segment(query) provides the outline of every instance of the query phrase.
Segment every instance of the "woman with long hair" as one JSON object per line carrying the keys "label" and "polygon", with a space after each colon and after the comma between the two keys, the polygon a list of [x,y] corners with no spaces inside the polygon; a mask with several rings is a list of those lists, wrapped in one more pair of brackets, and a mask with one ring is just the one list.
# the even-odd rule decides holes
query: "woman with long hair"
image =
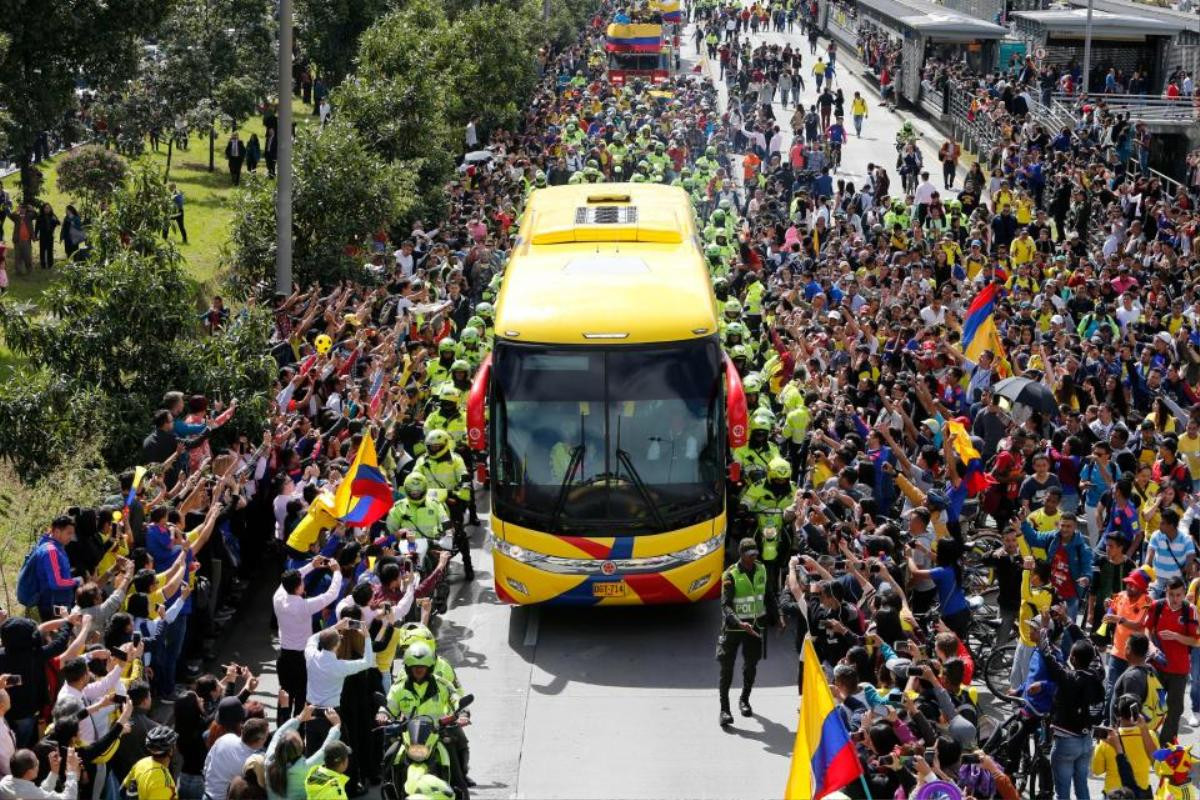
{"label": "woman with long hair", "polygon": [[313,718],[314,708],[311,704],[306,706],[299,715],[288,720],[278,728],[268,744],[265,756],[265,774],[267,795],[270,800],[306,800],[305,777],[310,769],[323,764],[326,746],[341,737],[341,721],[334,709],[327,709],[325,714],[331,726],[323,744],[311,757],[305,758],[304,742],[299,731],[301,725]]}
{"label": "woman with long hair", "polygon": [[944,539],[936,545],[935,560],[936,566],[931,569],[921,569],[913,559],[913,544],[906,545],[910,578],[915,580],[930,579],[934,582],[938,596],[941,621],[962,640],[966,641],[971,615],[963,588],[963,577],[961,564],[962,546],[957,539]]}

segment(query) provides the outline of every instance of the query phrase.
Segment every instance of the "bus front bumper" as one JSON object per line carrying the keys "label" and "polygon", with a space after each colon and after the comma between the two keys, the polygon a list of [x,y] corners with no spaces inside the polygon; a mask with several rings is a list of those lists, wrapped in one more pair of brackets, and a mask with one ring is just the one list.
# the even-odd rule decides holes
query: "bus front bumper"
{"label": "bus front bumper", "polygon": [[623,605],[689,603],[717,597],[720,591],[720,576],[724,566],[723,529],[719,535],[697,547],[697,557],[686,559],[678,554],[614,561],[580,559],[577,571],[562,559],[551,560],[494,542],[493,554],[496,594],[501,601],[512,604]]}

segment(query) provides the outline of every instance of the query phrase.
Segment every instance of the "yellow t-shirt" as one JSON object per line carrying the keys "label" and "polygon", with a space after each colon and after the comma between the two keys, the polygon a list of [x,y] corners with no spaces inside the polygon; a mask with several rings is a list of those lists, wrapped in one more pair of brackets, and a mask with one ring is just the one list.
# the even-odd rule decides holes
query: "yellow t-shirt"
{"label": "yellow t-shirt", "polygon": [[1036,244],[1032,238],[1024,237],[1018,237],[1012,241],[1010,248],[1010,252],[1013,263],[1018,266],[1032,261],[1036,250]]}
{"label": "yellow t-shirt", "polygon": [[1195,437],[1191,437],[1185,432],[1178,437],[1178,454],[1185,462],[1193,479],[1200,475],[1200,433]]}
{"label": "yellow t-shirt", "polygon": [[1018,223],[1022,225],[1027,225],[1032,221],[1033,201],[1027,195],[1022,195],[1016,200],[1015,215]]}
{"label": "yellow t-shirt", "polygon": [[1045,588],[1032,586],[1030,577],[1032,573],[1027,569],[1022,575],[1021,602],[1019,613],[1019,637],[1021,642],[1027,646],[1032,647],[1037,646],[1030,634],[1033,616],[1047,614],[1052,601],[1052,593]]}
{"label": "yellow t-shirt", "polygon": [[392,627],[391,636],[385,645],[375,651],[376,657],[376,667],[381,672],[390,672],[395,659],[395,655],[402,638],[400,631],[397,627]]}
{"label": "yellow t-shirt", "polygon": [[122,785],[127,786],[135,785],[137,800],[176,800],[177,796],[175,783],[167,766],[157,762],[151,757],[147,756],[134,764]]}
{"label": "yellow t-shirt", "polygon": [[[1142,735],[1136,727],[1127,727],[1123,726],[1117,729],[1121,739],[1122,748],[1128,758],[1136,783],[1145,790],[1150,787],[1150,770],[1151,762],[1143,741]],[[1122,786],[1119,774],[1115,749],[1105,741],[1099,741],[1096,746],[1092,761],[1092,774],[1105,778],[1104,793],[1109,794]],[[1157,737],[1151,730],[1148,734],[1157,747]]]}

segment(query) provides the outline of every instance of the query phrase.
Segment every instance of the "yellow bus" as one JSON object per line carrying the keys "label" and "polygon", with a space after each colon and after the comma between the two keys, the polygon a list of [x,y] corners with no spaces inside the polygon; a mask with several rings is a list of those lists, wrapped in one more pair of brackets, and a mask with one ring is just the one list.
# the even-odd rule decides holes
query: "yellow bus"
{"label": "yellow bus", "polygon": [[690,602],[718,596],[726,530],[725,487],[727,444],[744,441],[746,411],[740,381],[719,346],[717,309],[689,197],[678,187],[633,183],[568,185],[537,190],[530,196],[496,304],[494,350],[477,374],[468,405],[468,440],[490,457],[491,535],[497,596],[505,602],[595,605]]}

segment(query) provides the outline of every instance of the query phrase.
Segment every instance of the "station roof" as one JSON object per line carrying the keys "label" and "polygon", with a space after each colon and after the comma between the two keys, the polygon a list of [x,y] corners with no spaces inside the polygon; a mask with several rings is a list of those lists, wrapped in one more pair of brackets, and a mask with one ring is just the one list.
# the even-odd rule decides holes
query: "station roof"
{"label": "station roof", "polygon": [[[1178,32],[1180,26],[1149,16],[1093,10],[1092,19],[1093,37],[1144,35],[1171,36]],[[1013,12],[1012,16],[1045,28],[1049,33],[1076,34],[1081,35],[1085,32],[1087,13],[1084,8]]]}
{"label": "station roof", "polygon": [[[1194,13],[1180,11],[1167,7],[1163,7],[1141,2],[1133,2],[1129,0],[1094,0],[1094,8],[1117,14],[1125,14],[1140,18],[1148,18],[1173,23],[1178,27],[1195,32],[1200,32],[1200,18]],[[1070,0],[1071,4],[1080,7],[1085,7],[1088,0]]]}
{"label": "station roof", "polygon": [[1008,29],[927,0],[859,0],[859,5],[872,10],[886,18],[935,39],[959,39],[963,40],[982,39],[1000,39],[1007,35]]}

